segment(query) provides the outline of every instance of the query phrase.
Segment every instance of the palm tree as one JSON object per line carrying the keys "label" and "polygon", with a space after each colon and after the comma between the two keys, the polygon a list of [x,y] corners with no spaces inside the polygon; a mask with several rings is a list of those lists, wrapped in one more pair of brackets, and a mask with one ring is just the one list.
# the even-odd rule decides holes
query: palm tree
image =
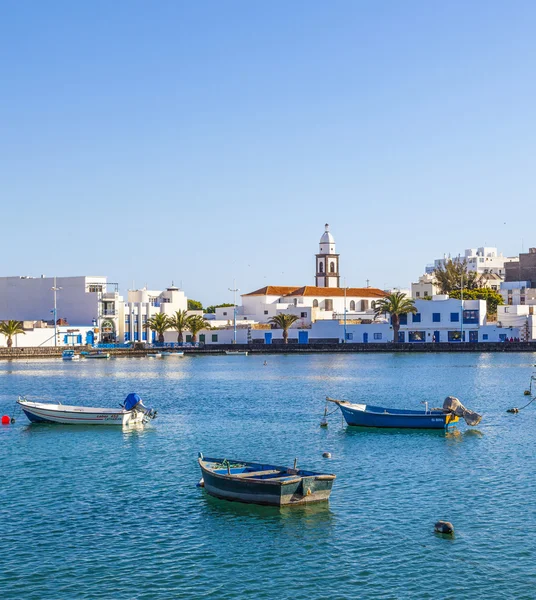
{"label": "palm tree", "polygon": [[177,310],[173,316],[169,318],[170,328],[176,330],[178,333],[178,338],[177,340],[179,344],[183,344],[183,331],[188,330],[188,320],[189,318],[186,310]]}
{"label": "palm tree", "polygon": [[18,334],[25,334],[25,331],[23,329],[23,325],[21,321],[13,320],[8,320],[0,323],[0,334],[3,334],[7,339],[7,347],[11,349],[13,342],[12,337]]}
{"label": "palm tree", "polygon": [[412,313],[417,313],[417,310],[412,299],[407,297],[405,293],[399,292],[395,292],[376,301],[374,310],[376,318],[379,314],[388,313],[391,315],[391,320],[393,328],[393,341],[398,343],[398,334],[400,326],[400,315]]}
{"label": "palm tree", "polygon": [[294,322],[298,320],[297,316],[293,314],[287,314],[281,313],[269,319],[269,322],[284,330],[283,331],[283,336],[284,344],[288,344],[288,330]]}
{"label": "palm tree", "polygon": [[170,318],[166,314],[162,313],[157,313],[147,321],[147,325],[150,329],[158,334],[158,343],[164,343],[164,334],[170,327]]}
{"label": "palm tree", "polygon": [[199,315],[193,315],[187,318],[187,329],[191,332],[192,336],[192,343],[196,344],[197,338],[197,333],[203,329],[210,329],[211,327],[209,323],[204,318]]}

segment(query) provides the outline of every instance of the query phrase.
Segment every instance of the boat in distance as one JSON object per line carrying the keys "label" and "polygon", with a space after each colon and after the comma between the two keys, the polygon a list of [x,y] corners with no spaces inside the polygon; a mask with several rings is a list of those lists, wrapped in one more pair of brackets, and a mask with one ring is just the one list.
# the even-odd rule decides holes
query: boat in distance
{"label": "boat in distance", "polygon": [[294,468],[290,468],[255,462],[229,460],[218,458],[206,458],[200,453],[198,461],[202,474],[202,485],[209,494],[217,498],[246,503],[279,506],[300,505],[324,501],[328,501],[336,475],[310,471],[297,468],[295,460]]}
{"label": "boat in distance", "polygon": [[80,360],[80,355],[75,353],[75,351],[71,349],[67,349],[69,350],[64,350],[62,353],[62,360],[69,361],[76,361]]}
{"label": "boat in distance", "polygon": [[83,352],[80,353],[85,357],[83,358],[94,359],[109,359],[111,355],[107,352],[103,352],[100,350],[97,351]]}
{"label": "boat in distance", "polygon": [[226,350],[225,353],[226,355],[239,356],[246,356],[248,355],[248,351],[240,351]]}
{"label": "boat in distance", "polygon": [[28,418],[33,423],[47,423],[93,425],[120,425],[120,426],[145,424],[156,417],[156,411],[145,406],[138,394],[130,393],[119,408],[97,408],[37,402],[31,401],[23,397],[18,398],[17,403]]}
{"label": "boat in distance", "polygon": [[352,426],[382,428],[438,429],[446,429],[450,425],[459,421],[460,416],[464,418],[468,425],[475,425],[480,422],[481,416],[467,409],[455,397],[447,397],[442,408],[428,408],[428,403],[425,403],[425,410],[394,409],[366,404],[356,404],[341,400],[326,397],[327,401],[338,405],[348,425]]}

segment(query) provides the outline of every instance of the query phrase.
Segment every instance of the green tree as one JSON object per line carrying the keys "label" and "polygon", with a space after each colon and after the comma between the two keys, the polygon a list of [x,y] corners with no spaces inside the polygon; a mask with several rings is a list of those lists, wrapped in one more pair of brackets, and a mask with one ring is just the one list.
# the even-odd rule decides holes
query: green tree
{"label": "green tree", "polygon": [[281,313],[270,318],[269,323],[276,325],[278,328],[283,329],[283,336],[284,344],[288,344],[288,330],[294,322],[298,320],[297,316],[293,314],[287,314]]}
{"label": "green tree", "polygon": [[435,269],[433,273],[442,294],[449,294],[453,291],[463,289],[475,289],[480,288],[487,279],[487,274],[480,274],[475,271],[468,270],[466,259],[457,258],[453,259],[449,257]]}
{"label": "green tree", "polygon": [[389,313],[391,317],[391,321],[393,329],[393,340],[396,344],[398,341],[398,334],[400,327],[400,316],[404,314],[417,313],[417,310],[412,299],[407,297],[405,293],[399,292],[395,292],[376,301],[374,310],[376,317],[381,314]]}
{"label": "green tree", "polygon": [[7,339],[7,347],[11,349],[13,342],[12,337],[18,334],[25,334],[21,321],[13,320],[8,320],[0,323],[0,334],[3,334]]}
{"label": "green tree", "polygon": [[211,329],[210,324],[204,318],[199,315],[193,315],[187,318],[187,329],[191,332],[192,336],[192,343],[196,344],[197,338],[197,333],[203,329]]}
{"label": "green tree", "polygon": [[164,334],[170,327],[170,319],[166,314],[162,313],[157,313],[147,321],[147,325],[150,329],[158,334],[158,343],[164,343]]}
{"label": "green tree", "polygon": [[203,307],[201,302],[192,299],[188,299],[187,308],[189,310],[203,310]]}
{"label": "green tree", "polygon": [[[497,311],[497,307],[504,304],[503,298],[497,291],[487,288],[478,288],[474,289],[463,289],[463,299],[484,300],[486,301],[486,313],[489,320],[496,319]],[[450,293],[450,297],[452,298],[461,299],[461,290],[455,290]]]}
{"label": "green tree", "polygon": [[224,304],[215,305],[211,305],[207,307],[206,312],[212,314],[216,312],[216,308],[230,307],[234,307],[234,304],[226,303],[222,303]]}
{"label": "green tree", "polygon": [[169,320],[170,328],[175,330],[178,334],[178,338],[177,340],[179,344],[183,344],[183,332],[188,329],[188,320],[189,318],[186,310],[178,310]]}

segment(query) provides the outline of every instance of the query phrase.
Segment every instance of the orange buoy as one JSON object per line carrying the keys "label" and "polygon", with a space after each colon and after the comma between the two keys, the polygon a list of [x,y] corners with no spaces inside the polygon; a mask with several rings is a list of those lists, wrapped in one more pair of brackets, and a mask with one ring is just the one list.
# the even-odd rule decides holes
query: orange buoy
{"label": "orange buoy", "polygon": [[9,425],[11,421],[10,417],[6,415],[3,415],[1,421],[2,425]]}

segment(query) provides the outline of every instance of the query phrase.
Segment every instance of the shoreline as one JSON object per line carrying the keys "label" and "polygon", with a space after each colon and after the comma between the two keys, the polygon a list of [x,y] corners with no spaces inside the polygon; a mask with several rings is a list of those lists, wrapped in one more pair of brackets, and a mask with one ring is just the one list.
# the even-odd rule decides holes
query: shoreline
{"label": "shoreline", "polygon": [[[324,343],[314,344],[274,344],[268,345],[254,344],[208,345],[197,348],[184,347],[179,349],[186,355],[224,355],[227,350],[247,351],[249,355],[289,354],[346,353],[465,353],[492,353],[501,352],[536,353],[536,342],[458,342],[450,343],[379,343],[330,344]],[[39,348],[31,347],[0,348],[0,360],[23,360],[46,358],[60,358],[67,346]],[[105,349],[114,357],[142,357],[159,352],[160,348],[132,349],[119,348]],[[80,352],[89,348],[76,346],[75,351]],[[179,348],[165,348],[172,352]]]}

